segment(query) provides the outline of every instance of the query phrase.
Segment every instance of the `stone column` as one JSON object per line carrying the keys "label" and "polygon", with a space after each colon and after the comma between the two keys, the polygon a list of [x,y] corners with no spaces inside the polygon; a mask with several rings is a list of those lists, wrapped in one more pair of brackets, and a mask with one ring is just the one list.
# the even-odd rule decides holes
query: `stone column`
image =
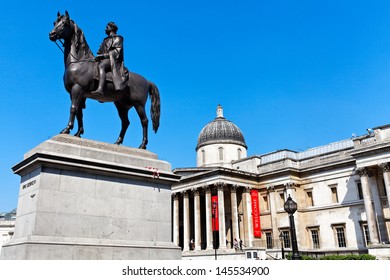
{"label": "stone column", "polygon": [[246,187],[243,193],[244,207],[244,213],[243,217],[244,219],[246,242],[245,246],[248,247],[253,247],[253,242],[254,236],[253,231],[252,210],[251,199],[250,192],[251,188]]}
{"label": "stone column", "polygon": [[390,163],[384,163],[379,165],[383,173],[383,177],[384,179],[387,196],[388,202],[388,206],[390,209]]}
{"label": "stone column", "polygon": [[386,242],[387,244],[388,240],[387,231],[385,219],[383,213],[383,209],[380,197],[377,179],[375,175],[375,173],[373,173],[374,175],[369,177],[370,184],[371,188],[371,192],[372,196],[374,209],[375,213],[377,226],[379,237],[379,243]]}
{"label": "stone column", "polygon": [[179,245],[179,196],[176,192],[172,194],[173,198],[173,241],[175,245]]}
{"label": "stone column", "polygon": [[212,222],[212,214],[211,195],[211,190],[209,186],[204,186],[203,189],[205,190],[205,194],[206,214],[206,230],[207,246],[206,250],[212,250],[213,248],[213,241]]}
{"label": "stone column", "polygon": [[195,246],[194,250],[201,250],[201,217],[200,200],[200,196],[199,189],[193,189],[194,199],[194,215],[195,235]]}
{"label": "stone column", "polygon": [[237,185],[233,185],[231,188],[231,198],[232,218],[232,224],[233,238],[232,242],[234,242],[234,239],[237,239],[238,243],[240,239],[239,230],[238,214],[237,199],[237,190],[238,186]]}
{"label": "stone column", "polygon": [[375,213],[374,210],[372,203],[372,196],[370,187],[369,176],[372,175],[372,171],[366,168],[359,168],[356,172],[360,175],[364,204],[366,213],[367,223],[370,236],[370,240],[372,245],[378,245],[379,243],[378,232]]}
{"label": "stone column", "polygon": [[189,206],[189,195],[188,191],[185,191],[183,194],[183,223],[184,229],[183,227],[184,235],[184,240],[183,251],[189,251],[190,249],[189,245],[190,241],[190,225]]}
{"label": "stone column", "polygon": [[224,188],[225,184],[223,183],[217,183],[218,193],[218,208],[219,234],[219,248],[222,249],[226,249],[226,234],[225,217],[224,198]]}
{"label": "stone column", "polygon": [[268,186],[267,188],[269,196],[269,206],[271,219],[272,235],[273,240],[279,240],[279,233],[277,216],[277,207],[276,194],[275,187],[273,186]]}

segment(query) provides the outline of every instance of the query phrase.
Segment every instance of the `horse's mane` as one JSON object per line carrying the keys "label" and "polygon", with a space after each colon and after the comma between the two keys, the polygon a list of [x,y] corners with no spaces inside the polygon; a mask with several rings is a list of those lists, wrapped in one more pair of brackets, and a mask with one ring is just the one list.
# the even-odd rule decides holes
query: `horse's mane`
{"label": "horse's mane", "polygon": [[88,45],[87,41],[86,41],[84,33],[81,28],[79,28],[77,24],[72,20],[71,21],[74,27],[74,36],[76,52],[82,51],[87,58],[92,58],[94,57],[92,52]]}

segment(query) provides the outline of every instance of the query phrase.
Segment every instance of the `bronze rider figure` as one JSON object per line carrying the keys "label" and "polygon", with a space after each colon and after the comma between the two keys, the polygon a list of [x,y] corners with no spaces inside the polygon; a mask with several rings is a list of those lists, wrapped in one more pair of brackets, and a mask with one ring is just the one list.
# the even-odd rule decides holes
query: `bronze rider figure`
{"label": "bronze rider figure", "polygon": [[99,84],[97,90],[91,92],[95,95],[103,95],[104,84],[106,79],[106,72],[112,71],[112,77],[115,90],[118,91],[122,90],[126,87],[128,78],[128,72],[124,65],[123,37],[116,33],[118,29],[117,25],[113,22],[109,22],[106,27],[105,32],[107,36],[103,41],[97,53],[98,54],[95,59],[99,62]]}

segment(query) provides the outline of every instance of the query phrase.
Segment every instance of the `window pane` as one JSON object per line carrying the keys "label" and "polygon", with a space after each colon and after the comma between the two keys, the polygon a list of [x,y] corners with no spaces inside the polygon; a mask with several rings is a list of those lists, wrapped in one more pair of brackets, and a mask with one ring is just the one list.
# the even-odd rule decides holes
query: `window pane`
{"label": "window pane", "polygon": [[313,247],[314,249],[318,249],[320,248],[319,237],[319,233],[317,229],[312,229],[314,230],[311,230],[312,241]]}
{"label": "window pane", "polygon": [[338,247],[346,247],[346,243],[344,229],[343,227],[337,227],[336,229],[336,233],[337,237]]}
{"label": "window pane", "polygon": [[363,199],[363,196],[361,184],[360,182],[357,183],[358,197],[359,199]]}
{"label": "window pane", "polygon": [[290,231],[281,231],[283,232],[284,242],[284,246],[285,248],[289,248],[291,247],[290,236]]}
{"label": "window pane", "polygon": [[368,227],[367,225],[363,225],[363,230],[365,241],[366,246],[368,246],[370,243],[370,237]]}
{"label": "window pane", "polygon": [[273,243],[272,236],[271,232],[266,232],[266,239],[267,245],[267,249],[272,249],[273,247]]}

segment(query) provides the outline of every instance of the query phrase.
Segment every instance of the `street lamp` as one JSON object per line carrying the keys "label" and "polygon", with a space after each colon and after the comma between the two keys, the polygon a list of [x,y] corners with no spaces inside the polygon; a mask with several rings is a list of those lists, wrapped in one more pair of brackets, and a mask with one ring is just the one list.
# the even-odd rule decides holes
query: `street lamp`
{"label": "street lamp", "polygon": [[284,204],[284,209],[289,215],[290,226],[290,230],[292,242],[292,260],[300,260],[301,258],[299,254],[298,249],[296,234],[294,218],[293,214],[296,212],[297,208],[297,204],[296,202],[292,200],[291,196],[289,194],[289,196]]}
{"label": "street lamp", "polygon": [[216,239],[216,225],[217,207],[217,203],[218,202],[214,201],[212,203],[212,209],[213,227],[213,244],[215,252],[215,260],[217,260],[217,248]]}
{"label": "street lamp", "polygon": [[279,237],[281,244],[282,255],[282,259],[285,259],[284,244],[284,234],[282,231],[279,236]]}

